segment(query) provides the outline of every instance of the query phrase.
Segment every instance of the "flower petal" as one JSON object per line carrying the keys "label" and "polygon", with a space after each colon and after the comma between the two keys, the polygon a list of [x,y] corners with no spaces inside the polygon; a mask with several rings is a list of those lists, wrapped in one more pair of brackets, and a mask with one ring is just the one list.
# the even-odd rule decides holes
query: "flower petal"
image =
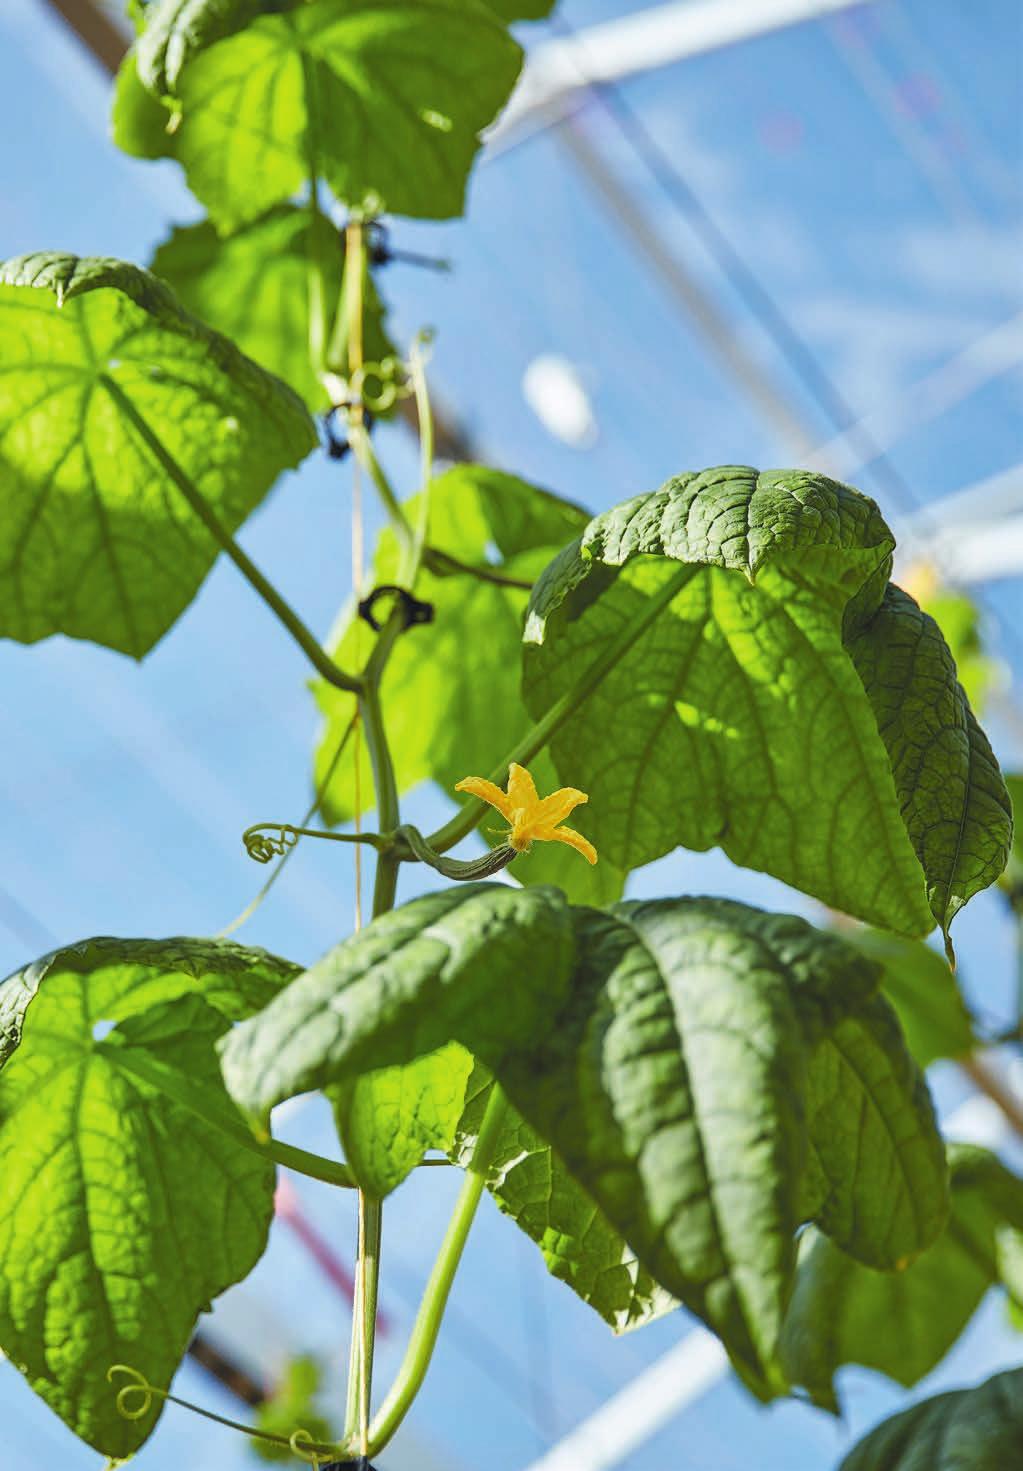
{"label": "flower petal", "polygon": [[462,791],[479,798],[497,809],[507,820],[511,821],[511,803],[505,792],[491,781],[478,777],[466,777],[455,784],[455,791]]}
{"label": "flower petal", "polygon": [[554,826],[564,820],[577,806],[588,802],[588,795],[576,788],[562,788],[539,801],[535,816],[536,822],[544,826]]}
{"label": "flower petal", "polygon": [[584,837],[573,829],[564,827],[550,828],[535,828],[533,836],[536,841],[559,841],[567,844],[583,854],[591,865],[597,863],[598,857],[595,847]]}
{"label": "flower petal", "polygon": [[510,809],[517,809],[525,812],[532,821],[540,800],[532,777],[526,769],[513,761],[509,767],[507,790],[507,799]]}

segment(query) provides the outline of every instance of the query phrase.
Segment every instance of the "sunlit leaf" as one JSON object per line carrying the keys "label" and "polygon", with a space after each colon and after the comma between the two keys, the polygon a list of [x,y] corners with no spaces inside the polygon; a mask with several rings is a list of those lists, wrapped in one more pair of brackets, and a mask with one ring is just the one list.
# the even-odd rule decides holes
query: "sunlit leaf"
{"label": "sunlit leaf", "polygon": [[282,8],[281,0],[155,0],[146,6],[144,27],[137,44],[139,79],[148,90],[159,97],[173,95],[182,69],[188,60],[220,39],[241,28],[258,15]]}
{"label": "sunlit leaf", "polygon": [[[200,1115],[224,1115],[236,1127],[243,1124],[221,1081],[214,1044],[235,1020],[263,1006],[297,971],[285,961],[229,943],[199,940],[137,941],[98,939],[52,953],[0,985],[0,1345],[35,1390],[80,1437],[108,1456],[127,1457],[147,1438],[159,1413],[160,1401],[138,1421],[119,1415],[107,1369],[126,1363],[159,1387],[168,1387],[200,1314],[217,1294],[247,1274],[263,1252],[272,1211],[274,1168]],[[154,1067],[169,1075],[197,1104],[199,1112],[173,1101],[146,1077]]]}
{"label": "sunlit leaf", "polygon": [[590,792],[586,833],[612,862],[628,870],[683,845],[697,850],[719,845],[737,863],[767,871],[833,906],[896,931],[922,936],[938,921],[946,929],[957,908],[1002,871],[1008,838],[1007,802],[994,756],[969,710],[936,627],[901,593],[885,591],[893,540],[873,501],[816,473],[725,467],[682,476],[593,519],[577,546],[554,561],[535,589],[527,622],[526,700],[539,718],[614,639],[632,636],[630,648],[554,737],[551,750],[561,779]]}
{"label": "sunlit leaf", "polygon": [[175,74],[174,91],[181,112],[172,147],[192,187],[220,229],[232,229],[296,193],[306,181],[311,160],[337,197],[356,207],[370,199],[389,212],[437,219],[460,214],[480,133],[505,103],[521,66],[521,51],[495,15],[477,0],[314,0],[240,23],[251,6],[233,4],[234,22],[215,44],[192,50]]}
{"label": "sunlit leaf", "polygon": [[141,658],[189,605],[220,549],[140,432],[137,417],[190,481],[226,530],[232,532],[261,501],[282,470],[297,465],[317,442],[312,420],[293,392],[181,308],[165,285],[147,272],[114,260],[43,253],[12,260],[0,269],[0,475],[5,507],[0,546],[0,634],[28,643],[61,631]]}
{"label": "sunlit leaf", "polygon": [[380,1198],[396,1188],[431,1150],[446,1151],[452,1147],[463,1110],[466,1084],[474,1062],[461,1046],[453,1043],[407,1064],[364,1073],[338,1085],[330,1092],[345,1159],[363,1190]]}
{"label": "sunlit leaf", "polygon": [[[209,221],[176,229],[153,257],[152,270],[171,286],[185,307],[238,344],[248,355],[299,392],[311,409],[324,409],[330,400],[310,363],[308,294],[310,211],[282,204],[231,236],[220,237]],[[396,352],[384,329],[384,309],[373,284],[369,281],[363,321],[364,360],[377,363]],[[336,310],[344,258],[341,234],[323,219],[325,307],[332,317]]]}
{"label": "sunlit leaf", "polygon": [[[453,802],[455,782],[469,774],[486,775],[532,724],[521,697],[522,625],[530,585],[557,549],[576,536],[588,517],[580,508],[512,476],[480,466],[461,465],[434,479],[430,492],[429,545],[446,559],[432,561],[416,583],[416,595],[434,608],[433,622],[412,627],[398,641],[384,672],[381,695],[400,793],[432,778]],[[320,681],[314,689],[325,720],[316,755],[315,776],[318,790],[325,782],[321,811],[331,825],[348,820],[355,812],[355,763],[350,757],[337,764],[325,780],[354,711],[354,699]],[[557,882],[575,902],[605,902],[620,897],[623,875],[608,858],[593,868],[568,849],[539,845],[510,869],[521,882]],[[373,648],[375,636],[363,620],[353,619],[342,629],[333,651],[344,667],[361,667]],[[372,567],[373,585],[395,583],[400,556],[392,532],[384,532]],[[542,792],[560,786],[550,760],[543,754],[529,764]],[[374,805],[372,769],[365,748],[361,754],[360,786],[363,811]],[[497,843],[504,825],[495,817],[482,823],[485,840]],[[421,503],[416,496],[405,507],[414,524]],[[587,832],[585,808],[572,817],[582,832]],[[483,577],[456,568],[451,559]]]}
{"label": "sunlit leaf", "polygon": [[[565,1283],[619,1334],[641,1326],[675,1309],[679,1305],[639,1264],[635,1257],[592,1199],[562,1164],[556,1153],[510,1105],[487,1177],[487,1186],[500,1208],[537,1244],[552,1275]],[[492,1085],[486,1069],[477,1064],[468,1086],[455,1155],[461,1164],[469,1164]]]}
{"label": "sunlit leaf", "polygon": [[946,1206],[946,1167],[929,1097],[888,1005],[876,995],[879,970],[843,942],[792,917],[768,915],[725,900],[673,900],[615,906],[613,913],[567,908],[557,890],[475,885],[413,901],[339,946],[226,1041],[223,1057],[228,1087],[242,1106],[259,1116],[293,1093],[337,1085],[370,1069],[412,1062],[450,1039],[460,1041],[497,1076],[520,1115],[589,1194],[653,1279],[718,1331],[747,1383],[765,1398],[786,1389],[776,1348],[795,1261],[794,1231],[812,1218],[859,1259],[888,1268],[923,1251],[942,1228]]}

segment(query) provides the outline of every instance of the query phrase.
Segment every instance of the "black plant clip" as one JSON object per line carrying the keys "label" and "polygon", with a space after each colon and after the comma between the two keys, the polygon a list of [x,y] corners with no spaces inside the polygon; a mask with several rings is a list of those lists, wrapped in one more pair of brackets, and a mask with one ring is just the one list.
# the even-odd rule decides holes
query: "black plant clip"
{"label": "black plant clip", "polygon": [[366,1457],[361,1457],[356,1460],[336,1461],[324,1464],[318,1462],[318,1471],[375,1471]]}
{"label": "black plant clip", "polygon": [[[340,429],[341,418],[338,410],[350,406],[344,404],[335,406],[320,418],[324,445],[328,458],[335,460],[342,460],[349,454],[351,446],[347,437]],[[364,429],[369,433],[373,426],[373,416],[370,410],[363,408],[362,423]]]}
{"label": "black plant clip", "polygon": [[382,627],[374,612],[374,606],[380,597],[393,597],[401,607],[403,614],[403,628],[407,629],[417,624],[428,624],[434,620],[435,610],[433,604],[416,599],[411,593],[397,585],[384,584],[376,586],[369,595],[358,603],[358,614],[376,632],[380,632]]}

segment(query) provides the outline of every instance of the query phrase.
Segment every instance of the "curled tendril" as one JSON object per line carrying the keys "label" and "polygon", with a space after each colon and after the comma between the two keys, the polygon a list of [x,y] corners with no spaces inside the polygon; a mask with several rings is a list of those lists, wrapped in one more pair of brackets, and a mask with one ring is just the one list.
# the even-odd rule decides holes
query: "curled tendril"
{"label": "curled tendril", "polygon": [[[128,1380],[117,1392],[115,1403],[117,1412],[122,1418],[132,1421],[141,1420],[151,1409],[154,1397],[173,1403],[194,1413],[255,1439],[290,1449],[294,1455],[317,1468],[339,1463],[330,1463],[324,1458],[345,1450],[344,1444],[329,1442],[318,1444],[305,1428],[296,1429],[289,1437],[273,1434],[229,1419],[179,1397],[154,1385],[135,1367],[123,1364],[114,1364],[107,1369],[106,1379],[113,1384],[118,1377]],[[141,1396],[140,1402],[133,1406],[130,1401],[133,1395]],[[112,1460],[111,1467],[123,1464]]]}
{"label": "curled tendril", "polygon": [[325,1464],[321,1455],[316,1452],[314,1439],[308,1431],[300,1427],[293,1432],[289,1438],[289,1447],[295,1457],[313,1466],[316,1471],[320,1471],[321,1465]]}
{"label": "curled tendril", "polygon": [[408,380],[406,365],[403,360],[395,355],[389,355],[378,362],[366,362],[354,370],[349,381],[350,389],[356,401],[375,414],[385,414],[399,398],[411,396],[413,390]]}
{"label": "curled tendril", "polygon": [[276,856],[283,856],[287,850],[294,847],[298,843],[299,833],[294,827],[284,824],[260,824],[246,830],[243,836],[243,843],[250,858],[257,862],[264,864],[268,863]]}
{"label": "curled tendril", "polygon": [[[154,1396],[166,1398],[166,1393],[150,1383],[138,1369],[124,1364],[114,1364],[107,1369],[107,1381],[113,1384],[119,1376],[129,1381],[118,1390],[115,1401],[117,1413],[123,1418],[132,1421],[142,1420],[151,1409]],[[142,1396],[136,1408],[131,1408],[130,1399],[134,1395]]]}

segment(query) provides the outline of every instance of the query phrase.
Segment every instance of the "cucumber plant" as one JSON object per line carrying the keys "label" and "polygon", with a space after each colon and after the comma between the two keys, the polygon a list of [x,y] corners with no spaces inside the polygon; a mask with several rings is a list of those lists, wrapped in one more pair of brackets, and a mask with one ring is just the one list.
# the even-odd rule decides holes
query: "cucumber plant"
{"label": "cucumber plant", "polygon": [[[336,1444],[296,1427],[260,1432],[283,1454],[315,1463],[377,1456],[422,1388],[462,1249],[485,1190],[535,1243],[549,1265],[615,1332],[635,1328],[683,1304],[718,1334],[747,1389],[764,1401],[799,1390],[835,1409],[834,1370],[856,1360],[912,1384],[942,1357],[992,1282],[1020,1292],[1023,1183],[981,1150],[945,1150],[920,1066],[971,1041],[949,966],[920,942],[938,927],[950,961],[955,913],[1005,869],[1011,841],[1010,799],[937,623],[890,580],[894,538],[873,500],[818,473],[730,466],[686,472],[597,516],[502,469],[460,464],[436,476],[423,347],[395,348],[373,278],[381,216],[458,216],[481,133],[507,101],[523,59],[508,23],[546,13],[544,0],[158,0],[132,6],[138,37],[117,78],[113,135],[133,155],[175,158],[208,217],[160,246],[152,267],[43,251],[0,268],[1,634],[28,644],[61,632],[141,659],[166,635],[224,553],[308,658],[324,720],[314,776],[321,835],[367,848],[375,864],[372,917],[310,969],[224,938],[88,938],[28,963],[0,987],[0,1346],[68,1427],[113,1461],[131,1456],[150,1436],[201,1311],[253,1268],[265,1248],[280,1165],[352,1192],[360,1228],[347,1416]],[[323,451],[347,454],[379,493],[388,522],[340,632],[324,647],[234,537],[282,474]],[[373,1364],[382,1199],[438,1152],[465,1174],[397,1379],[374,1399]],[[630,871],[674,850],[715,847],[874,929],[844,934],[720,897],[621,898]],[[311,1088],[331,1099],[344,1160],[309,1154],[272,1137],[273,1106]],[[911,1467],[910,1440],[970,1419],[967,1401],[947,1397],[877,1433],[848,1464]],[[422,446],[422,484],[402,500],[377,457],[370,424],[413,402]],[[401,798],[424,779],[464,798],[448,822],[427,835],[402,819]],[[1020,1434],[1004,1379],[976,1394],[998,1448]],[[314,828],[263,824],[244,835],[251,856],[269,862]],[[430,870],[430,892],[397,903],[404,866]],[[454,855],[485,817],[488,852]]]}

